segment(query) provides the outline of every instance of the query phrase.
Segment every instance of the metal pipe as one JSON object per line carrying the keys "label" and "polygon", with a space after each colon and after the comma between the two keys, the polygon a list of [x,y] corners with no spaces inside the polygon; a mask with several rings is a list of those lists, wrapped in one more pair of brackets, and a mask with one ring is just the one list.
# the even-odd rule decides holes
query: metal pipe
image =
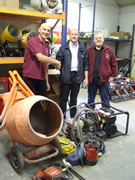
{"label": "metal pipe", "polygon": [[68,0],[64,0],[62,1],[63,7],[63,12],[64,10],[66,14],[65,19],[65,25],[62,25],[62,39],[61,43],[62,45],[66,43],[67,37],[67,14],[68,4]]}
{"label": "metal pipe", "polygon": [[80,24],[81,12],[81,3],[79,3],[79,15],[78,26],[78,30],[80,33]]}
{"label": "metal pipe", "polygon": [[94,42],[94,34],[95,22],[95,18],[96,4],[96,0],[94,0],[94,4],[93,15],[93,19],[92,32],[92,37],[91,44],[95,43]]}

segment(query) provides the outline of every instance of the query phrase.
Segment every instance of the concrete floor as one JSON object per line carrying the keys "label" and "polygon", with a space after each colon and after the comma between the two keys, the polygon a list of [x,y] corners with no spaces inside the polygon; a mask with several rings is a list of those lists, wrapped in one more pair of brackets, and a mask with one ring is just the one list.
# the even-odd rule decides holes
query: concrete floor
{"label": "concrete floor", "polygon": [[[124,111],[128,111],[130,113],[129,124],[128,134],[124,136],[121,136],[109,139],[105,141],[106,148],[106,152],[103,156],[98,159],[98,163],[94,166],[74,166],[73,168],[83,176],[86,180],[91,180],[89,179],[96,180],[134,180],[135,178],[135,172],[134,168],[135,162],[135,122],[135,100],[127,100],[129,101],[125,101],[117,103],[111,103],[112,106]],[[51,160],[35,164],[29,165],[31,164],[26,164],[24,169],[22,173],[21,174],[17,174],[13,169],[10,164],[8,157],[4,154],[10,149],[11,145],[10,137],[9,136],[5,128],[0,133],[0,180],[28,180],[40,169],[46,166],[47,163],[58,160],[56,158]],[[85,89],[81,88],[80,95],[79,93],[78,103],[82,102],[86,102],[87,104],[87,89]],[[123,129],[125,129],[124,117],[121,117],[121,119],[117,121],[118,125],[119,126]],[[96,102],[100,102],[99,96],[97,94]],[[73,178],[76,179],[78,178]]]}

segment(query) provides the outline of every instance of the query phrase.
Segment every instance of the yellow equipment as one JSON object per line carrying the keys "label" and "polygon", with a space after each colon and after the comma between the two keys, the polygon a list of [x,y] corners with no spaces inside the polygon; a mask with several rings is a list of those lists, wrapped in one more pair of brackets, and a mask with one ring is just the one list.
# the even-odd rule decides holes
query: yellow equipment
{"label": "yellow equipment", "polygon": [[19,41],[22,35],[22,32],[20,28],[18,28],[20,27],[14,24],[9,24],[11,25],[8,25],[2,33],[0,37],[1,43],[3,44],[7,41],[11,42],[15,42]]}
{"label": "yellow equipment", "polygon": [[57,138],[61,145],[61,152],[64,156],[66,154],[70,154],[70,153],[75,151],[76,149],[75,143],[74,145],[71,141],[71,140],[65,137],[63,137],[57,136]]}
{"label": "yellow equipment", "polygon": [[21,56],[21,54],[19,50],[19,40],[21,39],[22,33],[21,29],[19,28],[20,27],[14,24],[11,24],[7,26],[4,30],[0,36],[0,56],[11,56],[9,57],[17,56]]}
{"label": "yellow equipment", "polygon": [[53,33],[53,43],[55,43],[56,42],[58,38],[57,34]]}
{"label": "yellow equipment", "polygon": [[70,39],[70,36],[68,34],[67,36],[67,41],[71,40]]}
{"label": "yellow equipment", "polygon": [[25,49],[26,47],[26,45],[28,41],[30,38],[31,37],[33,37],[39,34],[36,32],[27,32],[23,34],[20,40],[20,46],[18,47]]}
{"label": "yellow equipment", "polygon": [[24,48],[25,49],[28,39],[28,37],[31,32],[29,32],[24,34],[23,34],[20,40],[20,48]]}

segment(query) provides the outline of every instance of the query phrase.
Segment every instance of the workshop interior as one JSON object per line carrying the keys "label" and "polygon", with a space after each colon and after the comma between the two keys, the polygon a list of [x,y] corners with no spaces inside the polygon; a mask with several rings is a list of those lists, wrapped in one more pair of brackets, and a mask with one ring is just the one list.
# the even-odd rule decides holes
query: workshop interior
{"label": "workshop interior", "polygon": [[[73,179],[88,180],[92,179],[115,180],[134,179],[134,169],[135,157],[134,152],[135,144],[134,140],[135,136],[135,123],[134,118],[135,96],[135,26],[134,22],[135,10],[135,0],[130,0],[126,1],[122,0],[89,0],[25,0],[20,0],[8,1],[1,0],[0,3],[0,103],[0,157],[1,161],[0,170],[0,180],[5,180],[9,179],[18,180],[28,179],[39,180],[69,180]],[[60,97],[60,71],[55,69],[55,66],[49,64],[48,73],[48,77],[50,85],[50,91],[47,92],[47,97],[39,95],[35,95],[25,83],[22,76],[22,71],[24,60],[24,55],[26,46],[29,39],[38,35],[38,27],[42,22],[51,23],[51,35],[48,37],[47,42],[50,48],[50,57],[55,58],[60,47],[70,40],[69,33],[71,29],[76,27],[80,33],[79,41],[87,48],[94,43],[93,40],[95,34],[100,31],[104,36],[104,42],[114,50],[118,67],[118,71],[116,77],[110,84],[109,92],[110,98],[110,105],[100,101],[98,91],[97,93],[96,103],[88,104],[88,89],[81,86],[79,91],[77,106],[69,108],[68,102],[66,112],[63,114],[59,105]],[[70,119],[69,115],[72,108],[76,108],[76,113],[74,117]],[[91,108],[94,104],[95,108]]]}

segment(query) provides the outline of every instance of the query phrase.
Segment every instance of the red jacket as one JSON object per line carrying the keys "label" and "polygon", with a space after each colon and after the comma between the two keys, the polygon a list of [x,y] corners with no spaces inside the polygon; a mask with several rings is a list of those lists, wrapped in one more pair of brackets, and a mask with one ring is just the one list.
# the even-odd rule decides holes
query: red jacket
{"label": "red jacket", "polygon": [[[116,57],[112,49],[108,46],[104,44],[104,47],[102,53],[101,63],[99,67],[99,75],[101,83],[108,81],[108,79],[111,77],[109,76],[115,77],[117,73],[117,64]],[[89,83],[92,83],[93,79],[93,74],[95,59],[95,52],[94,45],[93,45],[88,48],[89,65],[89,73],[88,75]]]}

